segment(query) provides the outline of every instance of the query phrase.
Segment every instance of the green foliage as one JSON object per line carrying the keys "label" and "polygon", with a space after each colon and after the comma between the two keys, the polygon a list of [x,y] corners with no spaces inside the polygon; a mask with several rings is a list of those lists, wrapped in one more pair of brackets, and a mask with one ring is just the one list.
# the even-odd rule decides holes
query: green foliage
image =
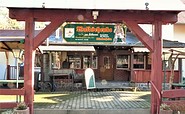
{"label": "green foliage", "polygon": [[171,110],[170,105],[165,104],[161,104],[160,109],[165,110]]}
{"label": "green foliage", "polygon": [[27,109],[27,105],[23,102],[22,102],[18,104],[16,108],[16,110],[23,110]]}

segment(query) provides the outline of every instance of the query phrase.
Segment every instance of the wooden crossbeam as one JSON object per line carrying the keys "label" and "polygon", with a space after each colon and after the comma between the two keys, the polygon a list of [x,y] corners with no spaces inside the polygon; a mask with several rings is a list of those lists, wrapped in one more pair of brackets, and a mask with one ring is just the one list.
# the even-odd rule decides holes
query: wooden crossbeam
{"label": "wooden crossbeam", "polygon": [[23,89],[0,89],[0,95],[25,95],[25,90]]}
{"label": "wooden crossbeam", "polygon": [[0,103],[0,108],[3,109],[13,108],[17,106],[17,103],[15,102],[4,102]]}
{"label": "wooden crossbeam", "polygon": [[162,93],[162,97],[165,98],[176,98],[185,97],[185,89],[174,89],[170,90],[163,90]]}

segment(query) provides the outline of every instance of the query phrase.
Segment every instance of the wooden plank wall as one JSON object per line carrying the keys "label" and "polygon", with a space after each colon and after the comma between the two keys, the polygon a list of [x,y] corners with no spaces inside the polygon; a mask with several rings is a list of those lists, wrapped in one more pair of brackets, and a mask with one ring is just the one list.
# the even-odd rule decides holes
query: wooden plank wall
{"label": "wooden plank wall", "polygon": [[[149,80],[150,82],[151,70],[134,70],[133,73],[133,78],[132,78],[134,82],[143,83],[147,83]],[[180,78],[179,71],[174,71],[174,76],[175,74],[174,78],[174,82],[179,82]],[[166,81],[164,81],[168,83],[169,82],[169,78],[171,74],[171,71],[166,71]],[[163,77],[164,75],[164,70],[163,72]],[[164,77],[161,79],[164,80]]]}

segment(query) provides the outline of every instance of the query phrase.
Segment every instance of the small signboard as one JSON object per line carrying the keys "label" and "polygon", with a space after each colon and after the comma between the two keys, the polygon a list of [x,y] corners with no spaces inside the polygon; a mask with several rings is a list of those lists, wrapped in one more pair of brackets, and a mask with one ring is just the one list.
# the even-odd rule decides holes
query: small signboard
{"label": "small signboard", "polygon": [[88,89],[92,89],[96,88],[95,81],[95,77],[93,69],[89,68],[88,67],[85,71],[85,78],[86,88]]}
{"label": "small signboard", "polygon": [[[119,42],[123,42],[122,37],[116,36],[116,25],[114,24],[93,24],[95,23],[88,24],[82,23],[84,24],[72,23],[65,23],[67,24],[63,25],[63,40],[67,41],[65,42],[78,43],[94,43],[92,44],[100,43],[105,44],[103,43],[110,44]],[[121,33],[125,38],[124,32],[126,31],[123,28],[123,26],[121,26],[122,30],[123,31],[118,31],[123,33]],[[120,38],[122,39],[117,39]]]}

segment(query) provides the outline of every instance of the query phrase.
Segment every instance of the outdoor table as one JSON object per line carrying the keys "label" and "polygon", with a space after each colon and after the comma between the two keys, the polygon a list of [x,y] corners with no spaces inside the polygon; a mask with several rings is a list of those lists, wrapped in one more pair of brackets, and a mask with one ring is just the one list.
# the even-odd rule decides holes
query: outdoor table
{"label": "outdoor table", "polygon": [[178,89],[182,87],[185,87],[185,84],[183,83],[172,83],[172,89]]}

